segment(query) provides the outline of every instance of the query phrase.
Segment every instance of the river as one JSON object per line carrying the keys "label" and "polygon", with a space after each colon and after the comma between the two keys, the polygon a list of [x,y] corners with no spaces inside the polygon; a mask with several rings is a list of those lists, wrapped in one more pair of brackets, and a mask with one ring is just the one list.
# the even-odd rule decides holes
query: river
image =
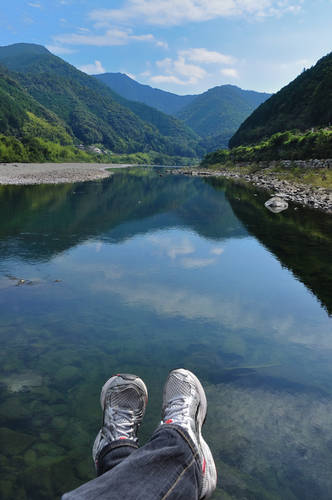
{"label": "river", "polygon": [[143,444],[159,422],[163,383],[170,369],[183,366],[195,372],[205,387],[209,403],[205,435],[212,448],[218,470],[218,488],[212,499],[295,500],[331,499],[332,486],[332,216],[291,205],[285,213],[273,214],[264,207],[267,195],[254,188],[237,185],[229,181],[164,175],[162,170],[141,168],[118,171],[108,179],[76,184],[0,187],[0,442],[0,497],[4,500],[41,500],[55,498],[94,476],[90,450],[102,418],[98,401],[101,384],[115,372],[135,373],[144,379],[149,389],[149,406],[139,437]]}

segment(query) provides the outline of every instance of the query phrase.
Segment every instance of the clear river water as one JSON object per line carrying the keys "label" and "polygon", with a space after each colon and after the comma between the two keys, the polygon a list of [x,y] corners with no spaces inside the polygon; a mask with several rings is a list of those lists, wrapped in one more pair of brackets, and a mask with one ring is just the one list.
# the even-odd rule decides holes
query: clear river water
{"label": "clear river water", "polygon": [[140,169],[120,170],[107,180],[77,184],[0,187],[0,499],[5,500],[40,500],[56,498],[94,476],[90,450],[101,421],[99,394],[102,383],[114,373],[127,372],[142,376],[149,389],[149,406],[139,437],[143,444],[159,422],[163,383],[170,369],[183,366],[195,372],[205,387],[209,405],[205,434],[213,451],[218,470],[218,487],[213,499],[262,500],[331,499],[332,480],[332,217],[291,205],[287,211],[274,215],[263,206],[268,194],[223,180],[167,175],[162,169]]}

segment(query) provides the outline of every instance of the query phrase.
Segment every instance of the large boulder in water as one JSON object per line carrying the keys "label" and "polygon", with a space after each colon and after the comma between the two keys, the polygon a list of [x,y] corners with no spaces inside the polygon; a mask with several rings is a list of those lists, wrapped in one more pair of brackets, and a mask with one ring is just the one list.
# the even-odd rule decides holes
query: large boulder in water
{"label": "large boulder in water", "polygon": [[288,208],[288,204],[287,201],[280,197],[276,196],[275,196],[266,201],[264,206],[274,213],[278,213]]}

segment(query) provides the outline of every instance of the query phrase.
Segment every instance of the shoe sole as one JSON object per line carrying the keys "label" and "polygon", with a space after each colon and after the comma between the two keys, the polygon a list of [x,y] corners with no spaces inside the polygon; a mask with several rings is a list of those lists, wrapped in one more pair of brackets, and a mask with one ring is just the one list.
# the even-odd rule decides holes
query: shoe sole
{"label": "shoe sole", "polygon": [[180,373],[184,375],[190,375],[194,382],[200,398],[200,403],[197,417],[199,442],[200,444],[205,461],[205,473],[208,480],[208,488],[204,495],[201,499],[207,498],[212,494],[215,489],[217,481],[217,472],[215,464],[212,453],[208,445],[204,439],[202,435],[202,427],[205,421],[207,413],[207,400],[205,392],[203,386],[199,380],[191,371],[183,369],[172,370],[173,374],[175,372]]}

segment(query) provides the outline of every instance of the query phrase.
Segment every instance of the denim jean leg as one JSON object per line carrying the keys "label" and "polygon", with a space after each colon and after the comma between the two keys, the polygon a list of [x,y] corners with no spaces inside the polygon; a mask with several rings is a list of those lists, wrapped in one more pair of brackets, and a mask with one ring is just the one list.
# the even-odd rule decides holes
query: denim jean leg
{"label": "denim jean leg", "polygon": [[127,440],[120,440],[112,442],[112,443],[104,448],[99,455],[98,459],[97,468],[97,477],[112,469],[118,465],[130,455],[134,450],[138,448],[138,445],[133,441],[125,439]]}
{"label": "denim jean leg", "polygon": [[63,496],[63,500],[179,500],[198,500],[201,488],[201,480],[202,476],[195,449],[188,435],[181,428],[171,425],[163,425],[157,429],[149,442],[144,446],[131,453],[115,467],[77,489]]}

